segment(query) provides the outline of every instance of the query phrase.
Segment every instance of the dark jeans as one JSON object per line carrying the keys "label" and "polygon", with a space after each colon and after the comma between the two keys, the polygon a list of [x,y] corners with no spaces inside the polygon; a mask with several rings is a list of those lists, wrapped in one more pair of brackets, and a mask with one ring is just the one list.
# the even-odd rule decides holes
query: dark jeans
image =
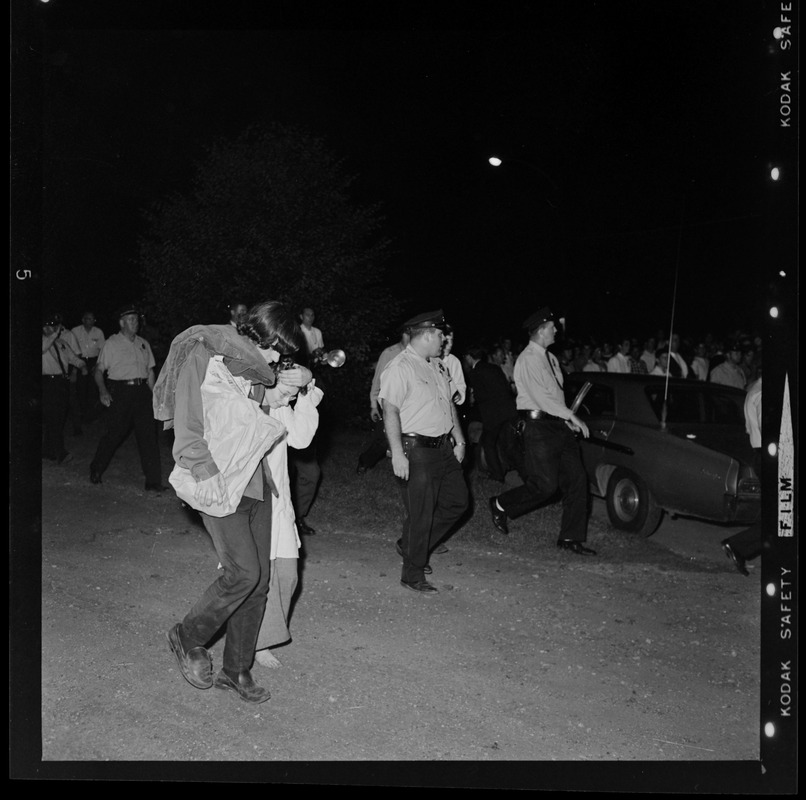
{"label": "dark jeans", "polygon": [[232,675],[251,668],[257,639],[265,608],[270,576],[271,522],[272,495],[268,487],[264,485],[264,501],[243,497],[236,511],[229,516],[218,518],[201,513],[202,520],[213,541],[223,572],[208,588],[182,621],[182,637],[189,647],[206,646],[223,627],[227,630],[223,658],[223,668]]}
{"label": "dark jeans", "polygon": [[106,431],[99,442],[91,466],[99,475],[105,471],[117,449],[134,427],[142,471],[148,483],[161,484],[161,466],[158,440],[152,405],[152,394],[147,384],[131,385],[110,382],[110,392],[113,400],[106,413]]}
{"label": "dark jeans", "polygon": [[306,517],[314,501],[321,476],[321,469],[318,461],[316,437],[307,448],[301,449],[288,448],[289,457],[290,477],[292,485],[292,499],[297,519]]}
{"label": "dark jeans", "polygon": [[528,420],[525,425],[523,436],[525,483],[498,496],[498,502],[507,515],[514,518],[533,510],[553,497],[559,488],[562,493],[563,510],[559,538],[584,542],[587,537],[588,482],[581,457],[579,445],[572,432],[563,422],[554,420]]}
{"label": "dark jeans", "polygon": [[371,469],[380,461],[385,457],[388,449],[388,442],[386,437],[383,419],[374,422],[372,437],[368,446],[359,456],[358,461],[360,466],[367,469]]}
{"label": "dark jeans", "polygon": [[456,459],[450,441],[439,448],[412,446],[407,442],[403,445],[409,461],[409,477],[407,481],[397,478],[405,513],[401,543],[403,554],[402,581],[415,582],[424,580],[424,568],[428,561],[429,553],[449,531],[466,510],[468,503],[468,490],[461,464]]}
{"label": "dark jeans", "polygon": [[64,440],[64,426],[68,414],[69,402],[69,380],[63,376],[49,377],[42,375],[42,403],[43,437],[42,453],[43,457],[51,459],[58,459],[65,453]]}

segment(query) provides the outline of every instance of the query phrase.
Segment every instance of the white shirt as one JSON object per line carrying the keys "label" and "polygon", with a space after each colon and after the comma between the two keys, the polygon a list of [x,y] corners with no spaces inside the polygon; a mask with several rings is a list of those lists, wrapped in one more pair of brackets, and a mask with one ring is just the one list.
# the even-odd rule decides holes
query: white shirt
{"label": "white shirt", "polygon": [[518,410],[540,410],[563,419],[570,419],[571,411],[567,408],[562,387],[563,383],[562,370],[555,356],[534,341],[530,341],[518,357],[515,364],[514,375],[517,392],[516,405]]}
{"label": "white shirt", "polygon": [[312,354],[316,350],[324,348],[323,336],[321,330],[316,327],[312,326],[308,328],[304,325],[300,325],[301,329],[306,339],[309,350]]}
{"label": "white shirt", "polygon": [[105,341],[105,337],[102,330],[93,326],[88,332],[83,324],[73,328],[71,332],[77,341],[80,351],[80,355],[84,358],[97,358]]}
{"label": "white shirt", "polygon": [[442,359],[450,374],[451,389],[452,395],[458,391],[459,396],[456,400],[457,405],[464,403],[466,395],[466,382],[462,368],[461,363],[458,358],[450,353]]}
{"label": "white shirt", "polygon": [[621,352],[617,353],[607,361],[607,371],[615,373],[631,373],[629,358]]}
{"label": "white shirt", "polygon": [[761,433],[762,419],[762,379],[759,378],[748,387],[744,405],[744,409],[746,424],[746,429],[750,439],[750,443],[753,448],[760,448],[762,443]]}
{"label": "white shirt", "polygon": [[688,366],[682,356],[678,353],[673,352],[669,350],[669,356],[675,360],[679,366],[681,370],[682,378],[687,378],[689,370]]}

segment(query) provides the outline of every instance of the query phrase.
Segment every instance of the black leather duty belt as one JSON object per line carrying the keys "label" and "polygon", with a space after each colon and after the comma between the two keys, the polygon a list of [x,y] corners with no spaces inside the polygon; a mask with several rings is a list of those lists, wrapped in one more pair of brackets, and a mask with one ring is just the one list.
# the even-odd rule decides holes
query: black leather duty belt
{"label": "black leather duty belt", "polygon": [[562,418],[557,416],[551,415],[546,412],[539,410],[518,410],[518,418],[526,420],[549,420],[561,422],[566,421]]}
{"label": "black leather duty belt", "polygon": [[120,380],[111,380],[110,378],[110,383],[120,385],[139,385],[147,383],[147,379],[143,378],[136,378],[138,379]]}
{"label": "black leather duty belt", "polygon": [[402,434],[403,439],[408,440],[412,445],[421,447],[436,448],[442,447],[445,443],[449,441],[449,434],[444,434],[438,437],[434,437],[417,434]]}
{"label": "black leather duty belt", "polygon": [[64,379],[68,378],[68,376],[60,373],[58,374],[42,374],[42,378],[55,379],[55,378]]}

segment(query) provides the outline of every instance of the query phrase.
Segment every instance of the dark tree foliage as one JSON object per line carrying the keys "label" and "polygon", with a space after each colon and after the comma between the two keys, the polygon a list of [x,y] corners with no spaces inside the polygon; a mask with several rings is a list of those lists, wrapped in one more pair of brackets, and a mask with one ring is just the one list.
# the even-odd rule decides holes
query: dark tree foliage
{"label": "dark tree foliage", "polygon": [[367,370],[379,335],[399,313],[399,305],[383,285],[384,266],[391,242],[382,235],[382,219],[377,207],[357,205],[350,197],[351,178],[321,139],[298,127],[277,124],[250,127],[234,140],[217,140],[197,165],[191,192],[156,202],[146,213],[147,231],[138,244],[145,285],[145,303],[151,323],[159,326],[168,340],[192,324],[226,322],[226,303],[239,298],[248,305],[272,298],[288,303],[296,312],[307,306],[313,308],[327,348],[342,348],[347,354],[347,364],[328,378],[339,398],[331,397],[330,408],[338,408],[342,417],[365,412]]}

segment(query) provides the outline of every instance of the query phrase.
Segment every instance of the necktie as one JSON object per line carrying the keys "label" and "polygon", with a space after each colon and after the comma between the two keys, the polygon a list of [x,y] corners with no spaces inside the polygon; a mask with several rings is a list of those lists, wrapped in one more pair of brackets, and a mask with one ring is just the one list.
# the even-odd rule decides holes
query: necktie
{"label": "necktie", "polygon": [[67,371],[63,361],[60,354],[59,348],[54,340],[54,344],[52,346],[55,352],[61,371],[63,376],[67,376]]}
{"label": "necktie", "polygon": [[562,389],[562,384],[558,376],[553,364],[551,356],[547,351],[546,356],[553,375],[558,385],[558,387]]}

